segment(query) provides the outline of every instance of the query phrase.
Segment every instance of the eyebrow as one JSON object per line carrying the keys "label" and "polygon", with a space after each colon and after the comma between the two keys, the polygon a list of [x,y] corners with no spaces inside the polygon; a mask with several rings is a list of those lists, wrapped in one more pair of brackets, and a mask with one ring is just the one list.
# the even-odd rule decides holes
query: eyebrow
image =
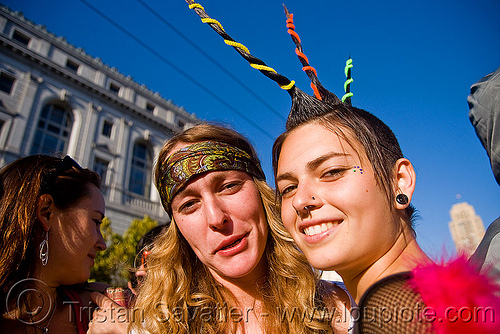
{"label": "eyebrow", "polygon": [[[309,170],[314,170],[324,162],[332,158],[337,157],[342,157],[351,156],[350,154],[339,152],[331,152],[324,154],[313,160],[308,162],[305,167]],[[296,178],[289,172],[280,175],[276,178],[276,182],[287,179],[288,180]]]}
{"label": "eyebrow", "polygon": [[[195,176],[191,179],[179,190],[175,196],[175,197],[184,195],[185,196],[189,196],[193,193],[197,193],[196,192],[189,188],[189,183],[194,179],[199,177],[200,178],[206,175],[205,173],[202,173]],[[208,173],[216,172],[220,172],[216,175],[212,177],[214,178],[210,181],[213,183],[221,182],[228,178],[231,173],[232,172],[237,170],[219,170],[217,171],[211,171]]]}
{"label": "eyebrow", "polygon": [[331,152],[326,154],[322,155],[315,159],[307,163],[306,167],[310,170],[314,170],[315,169],[324,162],[332,158],[337,157],[343,157],[350,156],[350,154],[338,152]]}

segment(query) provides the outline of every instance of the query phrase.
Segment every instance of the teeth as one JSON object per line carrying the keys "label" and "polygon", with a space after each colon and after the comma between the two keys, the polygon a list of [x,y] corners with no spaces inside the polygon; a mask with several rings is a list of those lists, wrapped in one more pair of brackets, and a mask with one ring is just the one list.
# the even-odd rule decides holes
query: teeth
{"label": "teeth", "polygon": [[232,247],[239,243],[241,240],[242,239],[239,239],[237,240],[231,244],[223,247],[222,249],[227,249]]}
{"label": "teeth", "polygon": [[334,224],[329,222],[327,223],[323,223],[319,225],[316,225],[308,227],[304,229],[304,233],[309,236],[318,234],[323,232],[333,227],[335,225]]}

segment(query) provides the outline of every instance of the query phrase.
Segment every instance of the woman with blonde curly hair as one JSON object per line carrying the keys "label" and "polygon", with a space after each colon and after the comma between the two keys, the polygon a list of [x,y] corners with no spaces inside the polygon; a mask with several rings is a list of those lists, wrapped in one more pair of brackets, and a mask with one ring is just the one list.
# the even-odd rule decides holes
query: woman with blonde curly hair
{"label": "woman with blonde curly hair", "polygon": [[164,235],[157,239],[148,256],[146,280],[142,284],[134,307],[131,331],[140,333],[321,333],[346,331],[349,316],[343,313],[349,301],[347,294],[337,285],[320,280],[317,272],[312,269],[301,252],[294,246],[288,233],[282,227],[275,203],[275,193],[266,183],[257,155],[246,139],[236,132],[218,125],[200,124],[175,136],[165,144],[159,155],[155,171],[155,182],[165,209],[173,220]]}

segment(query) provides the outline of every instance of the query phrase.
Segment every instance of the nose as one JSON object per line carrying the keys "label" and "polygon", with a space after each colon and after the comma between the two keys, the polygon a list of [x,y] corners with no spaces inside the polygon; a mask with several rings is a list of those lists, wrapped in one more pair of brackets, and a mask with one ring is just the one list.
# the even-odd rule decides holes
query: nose
{"label": "nose", "polygon": [[315,187],[307,187],[299,185],[293,198],[292,204],[297,214],[301,219],[306,218],[310,215],[311,211],[317,208],[320,204],[319,198],[313,195],[311,190]]}
{"label": "nose", "polygon": [[138,268],[137,269],[135,273],[136,277],[141,278],[146,276],[147,274],[147,273],[143,264],[140,264],[142,265]]}
{"label": "nose", "polygon": [[107,247],[107,246],[100,230],[98,232],[98,239],[96,245],[96,249],[99,251],[104,251]]}
{"label": "nose", "polygon": [[225,210],[224,204],[220,201],[216,199],[218,198],[213,197],[205,200],[205,212],[208,225],[212,230],[219,230],[223,229],[225,224],[229,220]]}

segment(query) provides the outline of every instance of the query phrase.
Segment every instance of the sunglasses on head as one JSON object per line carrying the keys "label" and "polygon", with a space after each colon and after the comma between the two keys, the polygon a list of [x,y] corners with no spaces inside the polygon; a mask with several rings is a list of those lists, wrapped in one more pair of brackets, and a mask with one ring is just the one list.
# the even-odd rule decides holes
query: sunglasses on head
{"label": "sunglasses on head", "polygon": [[83,169],[76,161],[69,156],[65,156],[62,160],[57,163],[54,170],[48,172],[44,179],[44,184],[46,188],[50,188],[62,174],[74,168],[79,171],[82,171]]}

